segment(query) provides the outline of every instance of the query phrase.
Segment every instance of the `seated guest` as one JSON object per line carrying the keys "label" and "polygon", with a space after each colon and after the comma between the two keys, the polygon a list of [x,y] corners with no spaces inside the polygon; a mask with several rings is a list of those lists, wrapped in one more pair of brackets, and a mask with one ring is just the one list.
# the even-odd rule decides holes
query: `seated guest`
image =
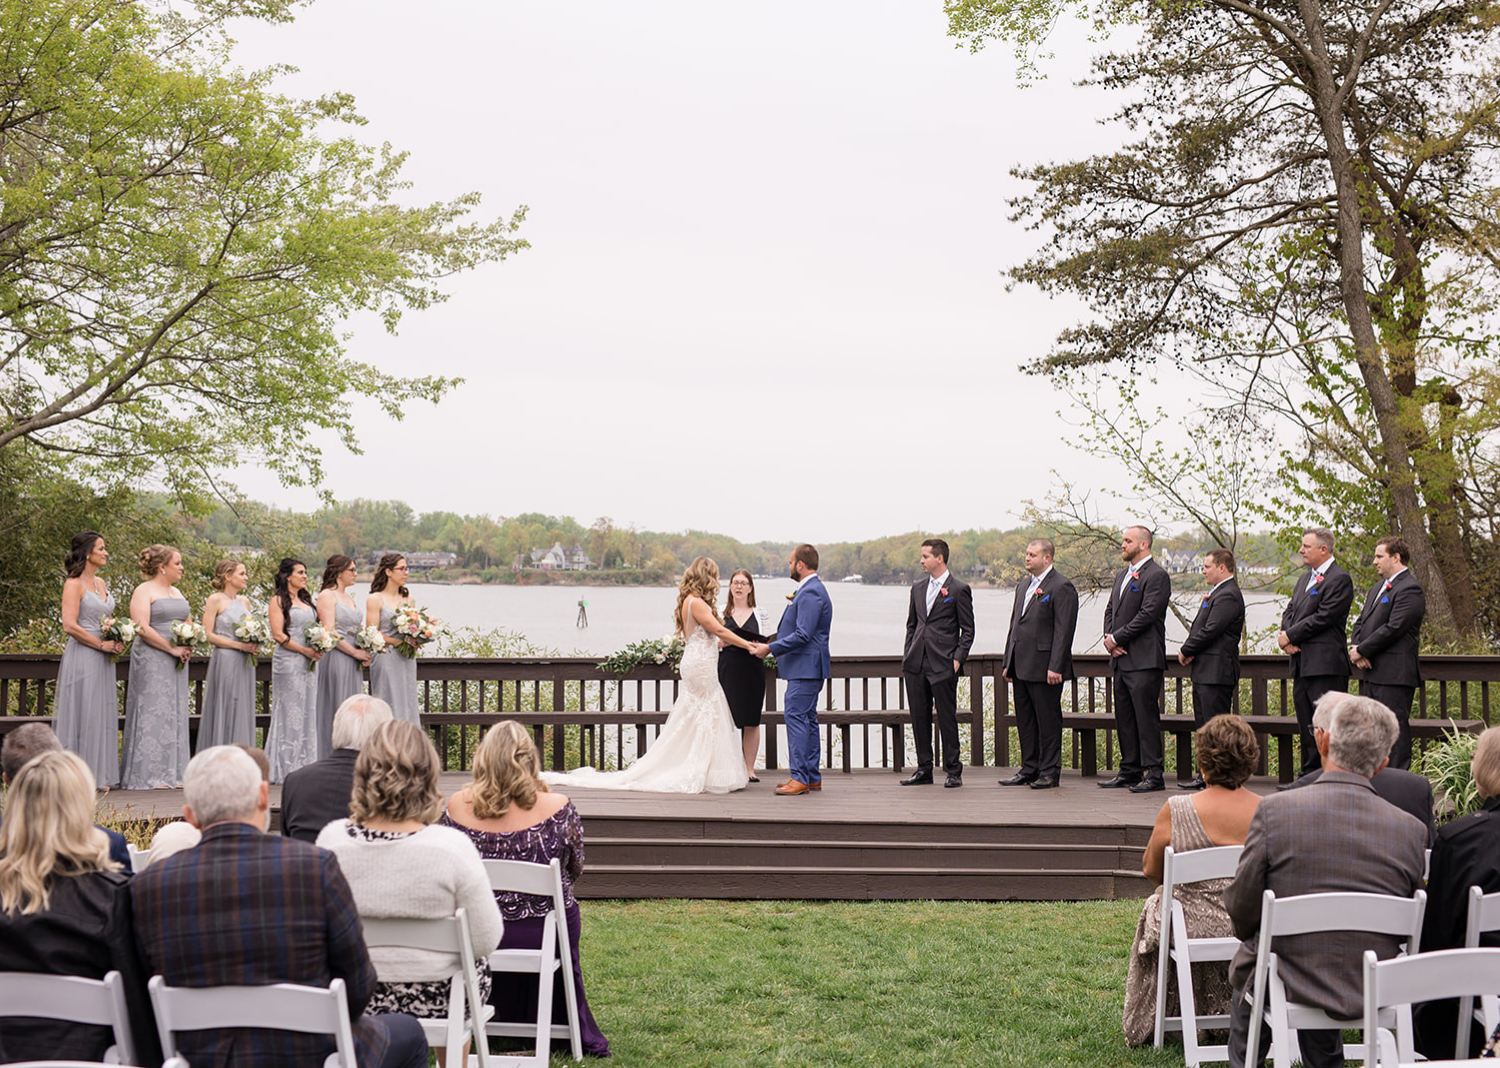
{"label": "seated guest", "polygon": [[281,792],[281,828],[283,835],[314,843],[326,824],[349,817],[355,763],[360,750],[378,727],[393,718],[392,709],[383,699],[357,694],[345,699],[337,709],[332,726],[332,751],[327,757],[288,773]]}
{"label": "seated guest", "polygon": [[[1164,876],[1164,854],[1169,844],[1176,854],[1211,847],[1243,844],[1260,797],[1243,787],[1259,762],[1259,749],[1253,730],[1237,715],[1214,716],[1195,733],[1199,767],[1205,786],[1202,792],[1170,798],[1159,812],[1144,858],[1143,873],[1160,887]],[[1159,889],[1144,903],[1128,967],[1123,1024],[1128,1046],[1140,1046],[1153,1040],[1158,946],[1162,910],[1166,907]],[[1218,879],[1174,887],[1174,898],[1183,904],[1189,938],[1228,937],[1233,933],[1222,895],[1230,880]],[[1227,1013],[1231,991],[1223,963],[1210,962],[1194,966],[1195,1005],[1202,1016]],[[1179,1015],[1175,979],[1168,986],[1167,1015]]]}
{"label": "seated guest", "polygon": [[[425,1068],[429,1049],[417,1020],[405,1015],[361,1016],[377,983],[351,893],[333,854],[302,842],[264,833],[269,817],[268,788],[252,758],[234,746],[216,746],[196,754],[185,769],[185,818],[204,833],[199,845],[137,875],[132,891],[137,935],[151,973],[162,975],[168,985],[194,987],[288,983],[327,987],[333,978],[344,979],[359,1064],[366,1067]],[[331,1037],[267,1028],[186,1030],[177,1035],[178,1050],[194,1068],[228,1068],[232,1064],[319,1064],[334,1048]]]}
{"label": "seated guest", "polygon": [[[484,858],[547,864],[555,857],[561,861],[566,917],[573,955],[573,977],[584,1051],[592,1056],[609,1056],[609,1048],[592,1015],[584,993],[579,945],[582,919],[571,885],[582,874],[584,859],[582,825],[578,812],[566,796],[551,792],[540,776],[540,759],[531,738],[521,724],[507,720],[490,727],[474,756],[474,782],[451,796],[441,822],[466,832]],[[551,900],[499,891],[495,894],[506,926],[500,949],[539,948]],[[538,993],[536,976],[495,975],[491,1003],[496,1006],[496,1019],[511,1022],[534,1021]],[[560,983],[554,986],[553,1023],[567,1023],[565,994]]]}
{"label": "seated guest", "polygon": [[[44,723],[29,723],[21,726],[7,733],[0,745],[0,776],[7,785],[13,781],[20,770],[31,758],[43,752],[59,751],[63,748],[59,739],[51,727]],[[108,838],[110,859],[122,865],[123,870],[128,873],[132,870],[127,841],[122,833],[100,827]]]}
{"label": "seated guest", "polygon": [[196,827],[184,820],[175,820],[164,825],[156,831],[151,840],[148,863],[154,864],[159,863],[184,850],[194,848],[201,840],[202,834]]}
{"label": "seated guest", "polygon": [[[468,837],[453,828],[432,825],[444,808],[439,786],[439,757],[424,730],[412,722],[391,720],[380,725],[359,752],[355,766],[350,817],[333,821],[321,831],[316,844],[335,853],[362,917],[427,919],[453,916],[457,907],[466,909],[482,997],[489,998],[490,980],[487,957],[499,945],[503,924],[480,857]],[[370,954],[380,980],[369,1007],[371,1011],[408,1013],[420,1017],[447,1016],[451,976],[462,964],[457,955],[390,947],[375,947]],[[436,1050],[439,1065],[446,1051]]]}
{"label": "seated guest", "polygon": [[[1436,829],[1433,807],[1433,795],[1431,783],[1425,776],[1388,765],[1370,781],[1377,795],[1423,822],[1428,830],[1430,846]],[[1325,694],[1315,703],[1312,723],[1315,730],[1328,731],[1334,706],[1353,695],[1336,689]],[[1322,769],[1315,769],[1288,785],[1287,789],[1299,788],[1318,781]]]}
{"label": "seated guest", "polygon": [[[14,776],[7,797],[5,819],[0,826],[0,971],[30,972],[100,979],[112,969],[121,973],[138,1064],[159,1064],[161,1059],[145,982],[149,975],[140,957],[134,935],[131,905],[131,877],[110,859],[106,837],[92,822],[96,786],[92,772],[80,757],[58,749],[35,756]],[[68,1022],[0,1017],[0,1035],[10,1056],[18,1060],[59,1059],[99,1061],[114,1041],[111,1029]]]}
{"label": "seated guest", "polygon": [[[1437,833],[1432,852],[1427,889],[1428,897],[1421,942],[1421,952],[1459,948],[1465,944],[1469,887],[1478,886],[1486,893],[1500,892],[1500,727],[1492,727],[1480,734],[1470,766],[1478,793],[1486,800],[1480,811],[1447,823]],[[1453,1059],[1457,1003],[1454,999],[1424,1004],[1416,1013],[1418,1050],[1431,1059]],[[1500,947],[1500,932],[1488,932],[1479,937],[1482,946]],[[1471,1028],[1471,1036],[1479,1038],[1479,1027]],[[1474,1055],[1473,1049],[1459,1056]]]}
{"label": "seated guest", "polygon": [[[1313,784],[1264,798],[1253,815],[1235,878],[1224,894],[1235,935],[1244,940],[1229,967],[1233,993],[1228,1048],[1231,1068],[1244,1066],[1251,1019],[1252,983],[1264,889],[1283,897],[1322,892],[1361,892],[1410,897],[1422,884],[1427,830],[1419,820],[1376,796],[1370,780],[1385,766],[1399,730],[1392,710],[1366,697],[1348,697],[1334,708],[1329,731],[1313,730],[1325,773]],[[1400,938],[1356,932],[1328,932],[1277,939],[1278,969],[1290,1001],[1312,1005],[1338,1018],[1353,1019],[1363,1014],[1363,952],[1373,949],[1382,960],[1396,955]],[[1299,1030],[1298,1039],[1306,1068],[1343,1065],[1342,1035],[1338,1030]],[[1269,1029],[1262,1025],[1257,1048],[1264,1054],[1269,1044]]]}
{"label": "seated guest", "polygon": [[231,743],[249,755],[256,764],[261,773],[263,780],[269,783],[270,779],[270,770],[269,757],[263,749],[243,743]]}

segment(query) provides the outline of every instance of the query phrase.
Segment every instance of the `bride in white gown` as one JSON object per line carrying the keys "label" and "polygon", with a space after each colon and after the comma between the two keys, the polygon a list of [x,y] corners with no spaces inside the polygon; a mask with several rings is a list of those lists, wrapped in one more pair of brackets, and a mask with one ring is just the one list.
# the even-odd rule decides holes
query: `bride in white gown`
{"label": "bride in white gown", "polygon": [[683,793],[725,793],[745,788],[748,778],[740,741],[724,694],[719,684],[717,666],[720,641],[749,650],[750,644],[726,628],[718,617],[716,603],[720,588],[717,564],[704,556],[694,560],[682,578],[674,618],[685,643],[680,668],[683,687],[658,738],[645,754],[624,770],[604,773],[587,767],[569,773],[543,772],[543,780],[553,785]]}

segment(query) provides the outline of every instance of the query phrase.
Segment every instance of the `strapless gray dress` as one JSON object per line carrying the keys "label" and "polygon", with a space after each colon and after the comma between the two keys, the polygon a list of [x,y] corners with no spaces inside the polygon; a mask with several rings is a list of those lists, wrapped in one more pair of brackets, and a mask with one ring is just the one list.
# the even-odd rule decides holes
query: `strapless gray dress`
{"label": "strapless gray dress", "polygon": [[[181,787],[185,766],[190,758],[188,669],[178,670],[179,659],[150,645],[142,635],[132,645],[126,707],[121,783],[124,790]],[[169,624],[189,618],[189,604],[185,598],[167,597],[152,602],[149,626],[170,645],[174,643]]]}
{"label": "strapless gray dress", "polygon": [[[363,674],[359,660],[334,648],[319,661],[317,670],[318,682],[316,705],[318,759],[322,759],[332,752],[332,721],[337,710],[344,700],[364,690]],[[354,637],[363,624],[362,613],[338,601],[335,606],[335,629],[344,641],[352,645]]]}
{"label": "strapless gray dress", "polygon": [[[120,780],[119,707],[116,667],[107,654],[69,637],[59,668],[54,709],[54,728],[63,747],[81,757],[90,767],[100,788],[117,786]],[[112,594],[101,599],[96,591],[85,590],[79,607],[78,624],[89,633],[100,636],[102,618],[113,613],[115,604]]]}
{"label": "strapless gray dress", "polygon": [[380,629],[390,643],[385,651],[372,660],[370,672],[370,692],[390,705],[395,718],[420,725],[420,710],[418,701],[417,660],[403,655],[396,647],[397,638],[394,628],[394,613],[389,607],[382,607],[380,614]]}
{"label": "strapless gray dress", "polygon": [[[199,752],[216,745],[242,744],[251,746],[255,745],[255,667],[247,661],[246,653],[239,650],[214,647],[205,686],[197,746]],[[234,600],[215,618],[214,633],[233,641],[240,641],[233,628],[249,614],[239,600]]]}
{"label": "strapless gray dress", "polygon": [[[270,765],[271,781],[280,784],[289,773],[318,759],[315,722],[317,673],[307,669],[309,661],[302,655],[277,645],[272,656],[272,715],[265,746]],[[294,600],[286,631],[292,641],[305,646],[305,628],[317,617],[314,608]]]}

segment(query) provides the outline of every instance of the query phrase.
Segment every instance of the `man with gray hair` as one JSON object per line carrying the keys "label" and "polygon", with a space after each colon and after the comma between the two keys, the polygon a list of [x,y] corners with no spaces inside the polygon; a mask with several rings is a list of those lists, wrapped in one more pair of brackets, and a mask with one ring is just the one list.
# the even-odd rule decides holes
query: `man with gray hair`
{"label": "man with gray hair", "polygon": [[[1421,820],[1428,829],[1429,845],[1435,833],[1432,784],[1426,777],[1388,765],[1371,779],[1372,786],[1377,794],[1389,803]],[[1331,730],[1333,711],[1336,706],[1352,697],[1345,691],[1330,691],[1319,699],[1314,708],[1313,723],[1314,738],[1322,752],[1327,746],[1327,738]],[[1321,767],[1289,784],[1289,788],[1300,788],[1318,781],[1322,773]]]}
{"label": "man with gray hair", "polygon": [[[407,1015],[360,1016],[375,989],[376,975],[365,946],[354,899],[333,854],[305,843],[264,833],[269,817],[268,787],[254,761],[236,746],[215,746],[199,752],[185,770],[185,818],[204,833],[198,846],[151,865],[134,880],[132,891],[137,937],[152,973],[162,975],[168,985],[192,987],[257,986],[283,982],[325,987],[335,978],[344,979],[359,1064],[395,1068],[426,1068],[428,1047],[418,1021]],[[274,1030],[274,1019],[266,1027],[179,1031],[176,1049],[195,1067],[237,1064],[319,1064],[334,1048],[329,1036]]]}
{"label": "man with gray hair", "polygon": [[[1418,819],[1379,798],[1370,781],[1385,767],[1398,730],[1395,714],[1376,701],[1351,695],[1334,705],[1328,731],[1317,735],[1323,758],[1323,775],[1313,784],[1263,799],[1253,816],[1234,880],[1224,894],[1235,935],[1244,940],[1231,963],[1232,1006],[1228,1051],[1231,1068],[1243,1068],[1251,1019],[1252,980],[1264,890],[1270,889],[1280,897],[1323,892],[1361,892],[1410,897],[1422,884],[1427,830]],[[1312,1005],[1340,1018],[1357,1018],[1363,1011],[1362,954],[1372,949],[1383,959],[1396,955],[1399,939],[1356,932],[1327,932],[1276,939],[1278,969],[1290,1001]],[[1329,1068],[1343,1064],[1342,1037],[1338,1030],[1303,1030],[1297,1036],[1307,1068]],[[1261,1052],[1269,1047],[1268,1029],[1262,1027]]]}
{"label": "man with gray hair", "polygon": [[327,824],[349,816],[355,762],[359,752],[380,724],[392,720],[393,714],[388,703],[379,698],[356,693],[341,704],[335,714],[332,726],[332,752],[325,758],[289,773],[282,787],[280,808],[282,834],[312,843]]}
{"label": "man with gray hair", "polygon": [[1334,535],[1325,528],[1308,528],[1301,541],[1300,554],[1309,571],[1306,580],[1299,578],[1283,613],[1277,645],[1289,655],[1293,689],[1293,702],[1299,727],[1302,775],[1320,766],[1320,757],[1312,732],[1312,709],[1319,697],[1332,690],[1346,690],[1351,667],[1345,644],[1345,628],[1354,593],[1352,578],[1334,560]]}

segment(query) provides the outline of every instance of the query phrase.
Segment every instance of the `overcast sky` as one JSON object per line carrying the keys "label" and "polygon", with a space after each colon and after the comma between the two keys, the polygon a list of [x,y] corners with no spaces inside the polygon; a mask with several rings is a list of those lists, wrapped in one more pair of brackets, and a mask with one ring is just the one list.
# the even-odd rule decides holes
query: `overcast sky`
{"label": "overcast sky", "polygon": [[[282,86],[297,96],[348,90],[369,122],[358,136],[411,151],[406,173],[423,201],[480,190],[486,218],[529,204],[525,253],[452,282],[447,304],[408,316],[394,339],[373,323],[354,323],[350,354],[393,372],[462,375],[467,382],[438,406],[413,407],[400,425],[365,404],[356,410],[364,457],[327,447],[328,486],[337,497],[401,498],[417,509],[507,515],[538,511],[658,530],[707,529],[744,539],[835,541],[903,532],[1014,525],[1022,499],[1047,494],[1052,466],[1080,480],[1105,478],[1098,464],[1066,446],[1060,393],[1019,371],[1078,310],[1025,289],[1006,294],[1000,273],[1039,241],[1006,217],[1014,164],[1081,157],[1120,136],[1096,124],[1110,107],[1099,93],[1074,87],[1092,48],[1078,35],[1062,38],[1046,84],[1020,89],[1006,48],[971,55],[948,38],[940,0],[777,0],[731,5],[655,0],[431,0],[317,0],[289,27],[238,26],[244,65],[288,63],[301,69]],[[248,495],[294,508],[313,507],[312,493],[286,491],[253,469],[238,478]]]}

